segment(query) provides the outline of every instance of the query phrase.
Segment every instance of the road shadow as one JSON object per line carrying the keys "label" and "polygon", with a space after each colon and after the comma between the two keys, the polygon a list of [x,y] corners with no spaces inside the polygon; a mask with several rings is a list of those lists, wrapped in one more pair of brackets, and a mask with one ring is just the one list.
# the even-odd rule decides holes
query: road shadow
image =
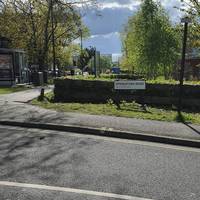
{"label": "road shadow", "polygon": [[177,114],[176,121],[179,122],[180,122],[192,130],[196,133],[200,135],[200,131],[199,131],[193,127],[191,126],[193,125],[189,125],[191,124],[187,122],[181,112],[178,111]]}
{"label": "road shadow", "polygon": [[57,181],[62,177],[63,173],[68,175],[71,179],[75,180],[81,175],[80,166],[88,166],[88,161],[85,155],[85,151],[89,151],[94,146],[100,143],[100,141],[95,141],[91,139],[87,139],[72,137],[67,137],[53,132],[50,134],[43,130],[39,132],[28,130],[30,129],[25,129],[18,131],[8,129],[3,133],[1,134],[0,147],[1,154],[0,155],[0,179],[17,179],[19,180],[25,178],[25,175],[36,177],[43,181],[50,180],[55,180],[55,174],[57,174]]}

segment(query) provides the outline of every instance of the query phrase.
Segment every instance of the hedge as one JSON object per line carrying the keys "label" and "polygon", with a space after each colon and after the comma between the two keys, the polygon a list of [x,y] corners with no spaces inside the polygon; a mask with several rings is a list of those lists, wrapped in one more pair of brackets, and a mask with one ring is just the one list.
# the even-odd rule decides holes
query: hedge
{"label": "hedge", "polygon": [[[65,78],[67,79],[60,79],[62,78],[54,80],[55,87],[54,92],[54,97],[56,102],[80,102],[84,103],[88,102],[95,103],[102,103],[106,102],[110,99],[117,101],[125,100],[129,102],[134,100],[140,102],[138,103],[143,103],[159,105],[168,105],[177,104],[177,102],[179,91],[179,86],[172,84],[146,84],[146,91],[114,91],[114,81],[89,80],[76,80]],[[200,108],[200,85],[184,85],[183,104],[188,107],[195,106]]]}

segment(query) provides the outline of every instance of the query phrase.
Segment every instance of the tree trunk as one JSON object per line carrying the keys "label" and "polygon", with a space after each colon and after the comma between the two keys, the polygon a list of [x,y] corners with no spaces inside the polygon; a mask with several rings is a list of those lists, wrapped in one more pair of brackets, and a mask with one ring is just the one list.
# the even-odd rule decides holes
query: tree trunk
{"label": "tree trunk", "polygon": [[50,3],[48,3],[48,10],[46,20],[45,26],[44,37],[43,35],[44,39],[43,48],[41,48],[40,55],[38,55],[39,57],[39,67],[41,71],[47,70],[48,68],[48,64],[47,60],[49,47],[49,42],[50,40],[48,26],[49,28],[50,14],[51,10],[50,9]]}

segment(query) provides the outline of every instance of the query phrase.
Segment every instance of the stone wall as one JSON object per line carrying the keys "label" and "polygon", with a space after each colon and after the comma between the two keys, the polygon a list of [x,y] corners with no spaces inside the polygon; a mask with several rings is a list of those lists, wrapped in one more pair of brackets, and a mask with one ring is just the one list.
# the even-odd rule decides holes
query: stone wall
{"label": "stone wall", "polygon": [[[88,102],[95,103],[102,103],[106,102],[110,99],[117,101],[125,100],[129,102],[134,100],[140,103],[150,104],[155,105],[176,105],[178,100],[179,89],[179,85],[165,84],[147,84],[145,91],[114,91],[114,82],[112,81],[75,80],[69,79],[57,79],[53,82],[55,82],[55,90],[54,88],[55,100],[57,102],[80,102],[84,103]],[[184,85],[183,102],[184,107],[193,107],[200,108],[200,85]]]}

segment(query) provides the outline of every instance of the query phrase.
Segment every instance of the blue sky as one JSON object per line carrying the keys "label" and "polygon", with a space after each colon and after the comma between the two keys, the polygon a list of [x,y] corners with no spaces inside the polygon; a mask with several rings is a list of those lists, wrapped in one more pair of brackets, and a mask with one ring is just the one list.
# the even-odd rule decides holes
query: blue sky
{"label": "blue sky", "polygon": [[[89,27],[91,35],[90,38],[83,42],[85,47],[90,46],[95,46],[101,53],[105,53],[120,54],[121,52],[121,48],[120,33],[123,29],[124,26],[127,22],[129,17],[133,15],[136,12],[140,5],[141,0],[98,0],[99,5],[97,10],[93,8],[87,9],[83,18],[84,23]],[[163,5],[169,14],[172,22],[178,22],[180,18],[180,14],[177,9],[174,8],[174,6],[180,6],[180,0],[161,0],[162,5]],[[100,14],[101,16],[97,15]]]}

